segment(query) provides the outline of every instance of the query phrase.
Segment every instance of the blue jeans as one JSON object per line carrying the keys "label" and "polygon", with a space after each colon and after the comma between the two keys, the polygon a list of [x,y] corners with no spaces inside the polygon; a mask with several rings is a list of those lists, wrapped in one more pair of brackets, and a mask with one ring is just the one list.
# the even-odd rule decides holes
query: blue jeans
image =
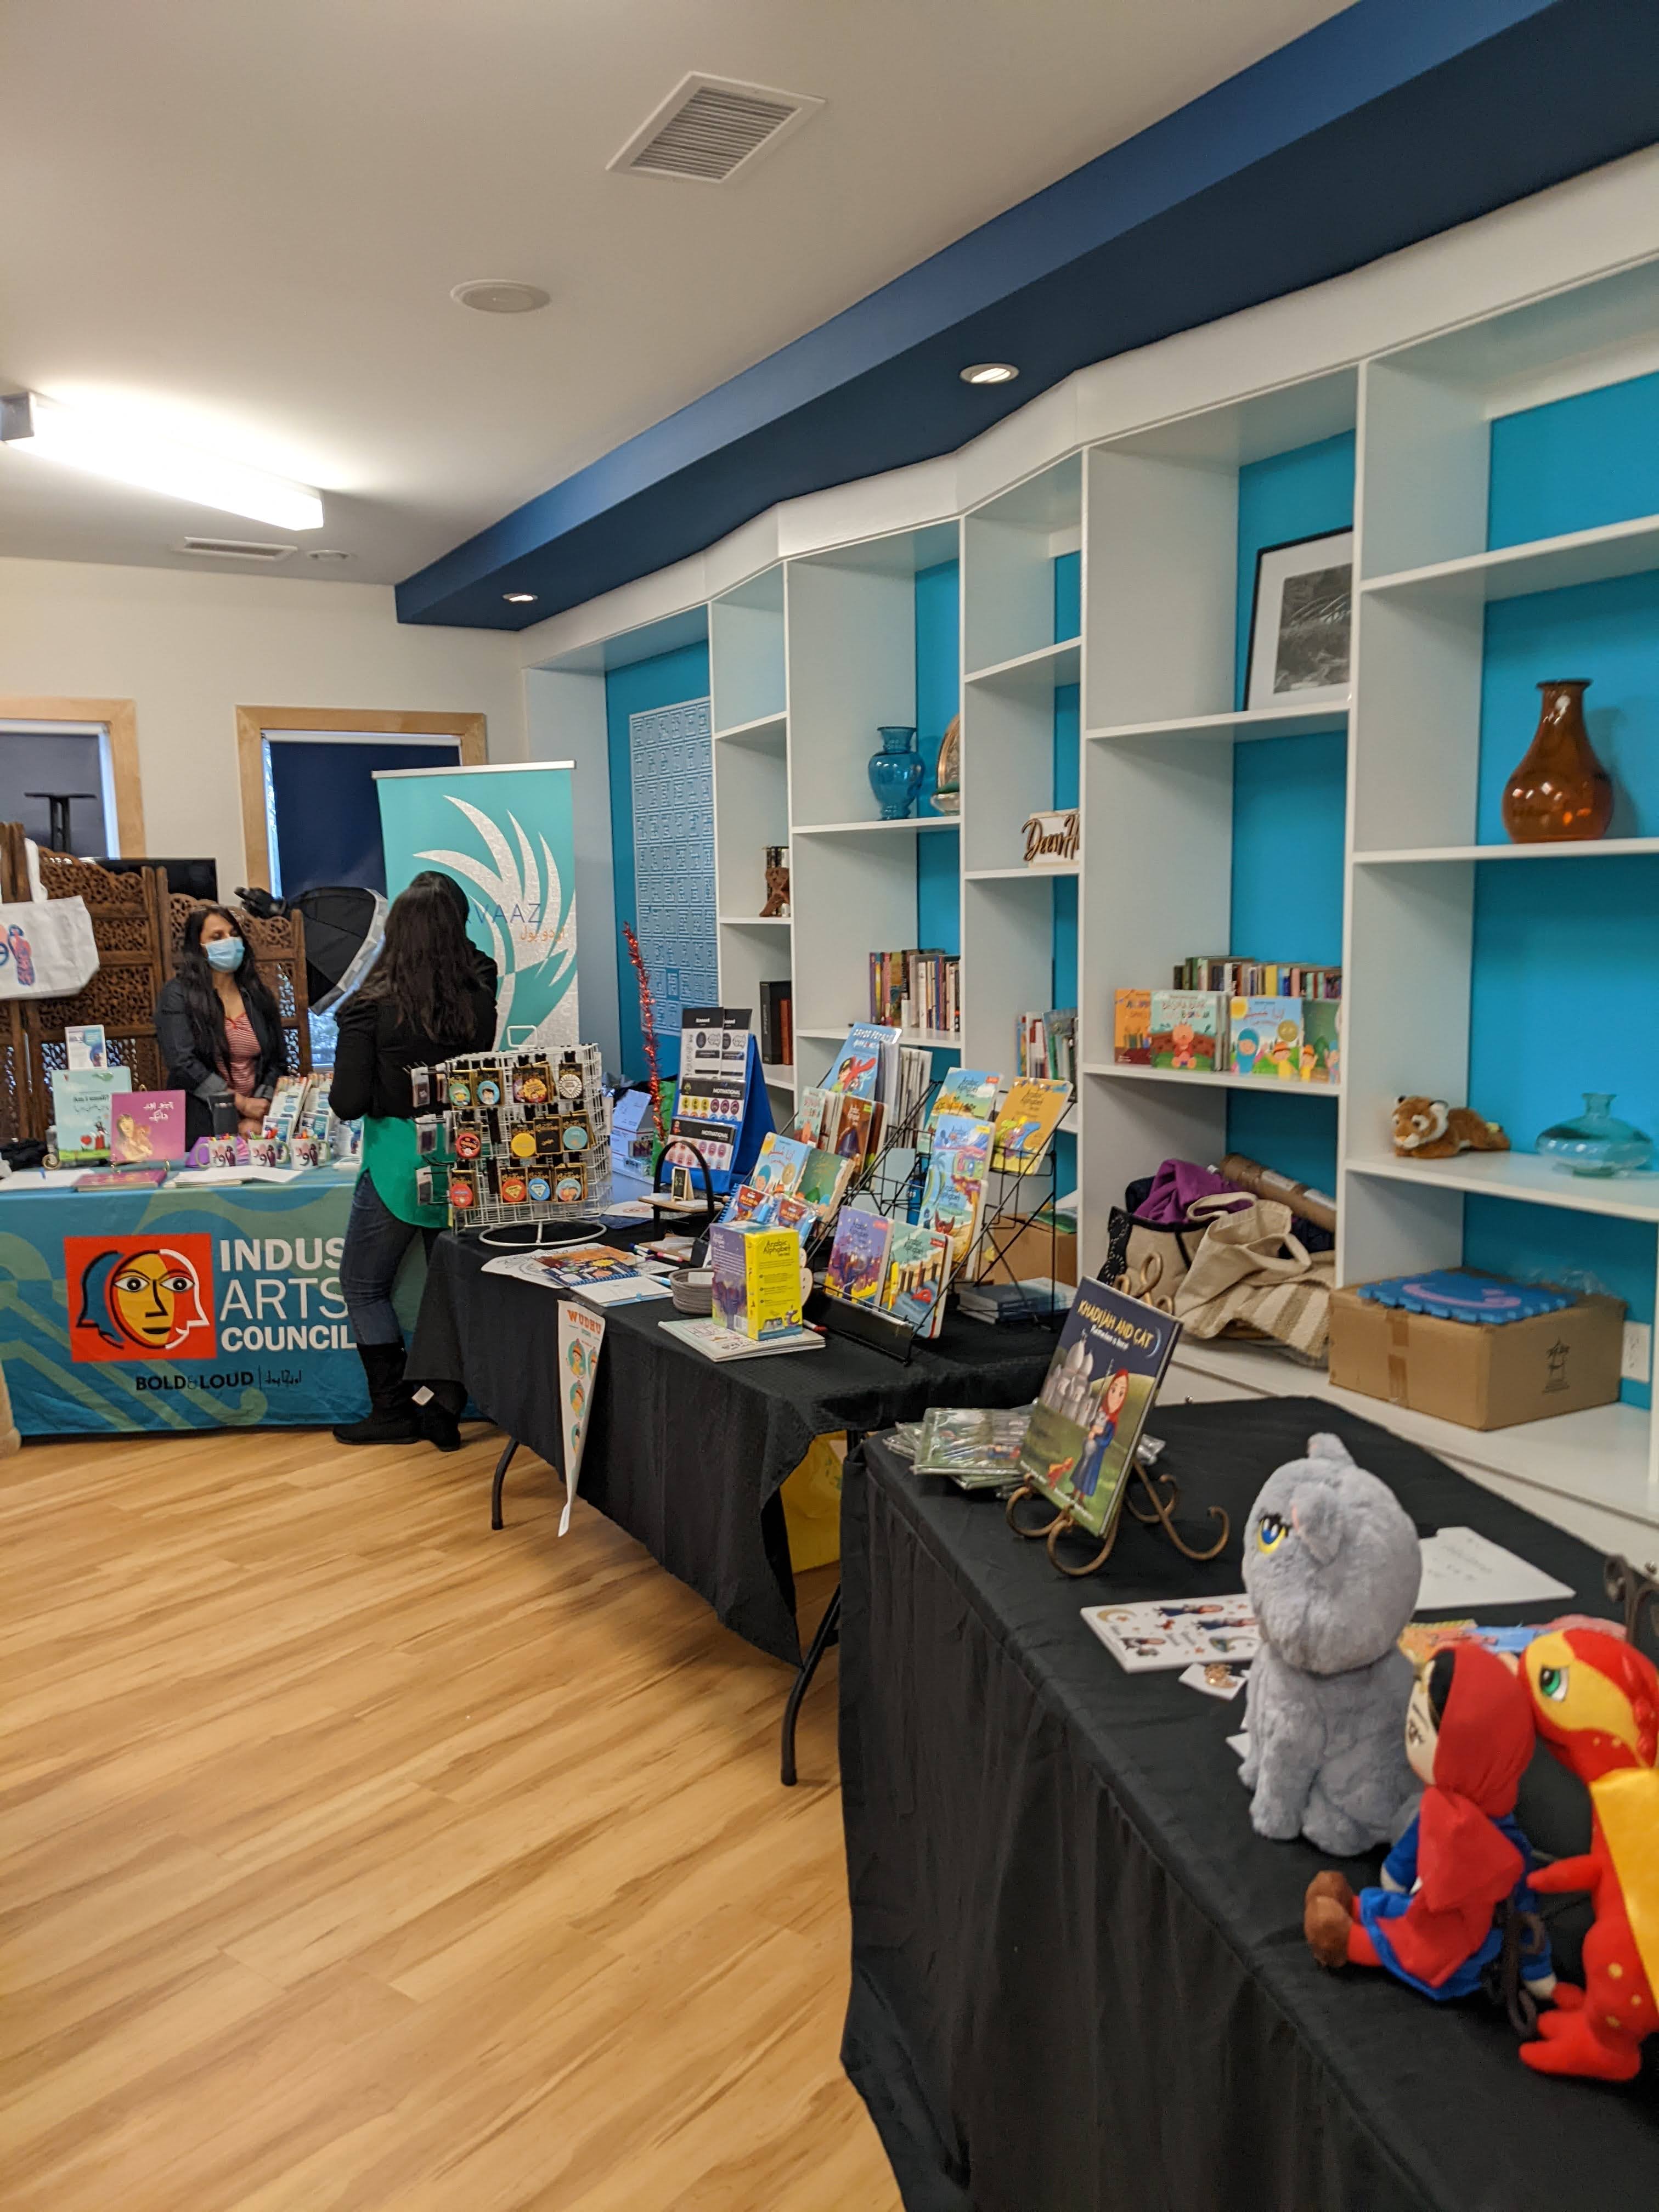
{"label": "blue jeans", "polygon": [[403,1334],[391,1297],[400,1264],[411,1242],[417,1235],[422,1237],[428,1255],[439,1231],[422,1229],[395,1216],[381,1199],[366,1170],[356,1186],[340,1265],[340,1289],[360,1347],[402,1346]]}

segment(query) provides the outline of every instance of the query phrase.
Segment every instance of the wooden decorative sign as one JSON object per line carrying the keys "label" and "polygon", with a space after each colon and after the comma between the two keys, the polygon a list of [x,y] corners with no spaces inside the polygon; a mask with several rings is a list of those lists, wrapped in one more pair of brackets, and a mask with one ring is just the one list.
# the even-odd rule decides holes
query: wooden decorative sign
{"label": "wooden decorative sign", "polygon": [[1024,824],[1025,866],[1034,868],[1066,866],[1076,860],[1079,845],[1079,819],[1077,809],[1035,813]]}

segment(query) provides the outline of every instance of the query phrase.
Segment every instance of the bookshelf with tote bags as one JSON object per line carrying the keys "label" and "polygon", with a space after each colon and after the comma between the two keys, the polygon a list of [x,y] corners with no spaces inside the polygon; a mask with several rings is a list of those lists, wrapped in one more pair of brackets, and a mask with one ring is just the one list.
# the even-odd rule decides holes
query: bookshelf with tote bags
{"label": "bookshelf with tote bags", "polygon": [[[1659,1182],[1566,1176],[1531,1149],[1592,1082],[1648,1129],[1659,1108],[1659,748],[1651,672],[1659,648],[1659,386],[1650,356],[1659,313],[1659,262],[1588,279],[1424,339],[1164,419],[1077,440],[1080,409],[957,461],[958,514],[887,528],[903,502],[889,479],[826,495],[823,514],[770,532],[768,562],[708,599],[721,998],[758,1008],[763,983],[791,986],[794,1057],[766,1071],[779,1121],[828,1068],[849,1024],[869,1018],[870,955],[913,945],[959,955],[960,1034],[917,1033],[934,1059],[1013,1073],[1018,1016],[1075,1003],[1080,1263],[1099,1264],[1111,1206],[1163,1159],[1243,1152],[1338,1198],[1340,1283],[1457,1263],[1601,1284],[1624,1300],[1638,1332],[1620,1403],[1484,1433],[1345,1394],[1336,1402],[1390,1425],[1534,1510],[1638,1559],[1659,1553],[1659,1468],[1640,1334],[1655,1320]],[[1224,953],[1342,968],[1341,1080],[1328,1086],[1116,1063],[1111,1018],[1117,988],[1170,987],[1178,963]],[[1350,695],[1249,704],[1247,665],[1259,554],[1351,528],[1354,577]],[[1497,807],[1536,718],[1535,683],[1565,672],[1593,678],[1591,730],[1621,792],[1609,836],[1572,846],[1510,844]],[[932,763],[908,818],[881,821],[866,768],[883,724],[916,725],[933,750],[954,706],[934,667],[951,589],[960,592],[948,675],[962,711],[960,814],[933,808]],[[1324,1376],[1249,1345],[1188,1341],[1178,1350],[1166,1395],[1334,1395]],[[1389,1133],[1395,1097],[1421,1092],[1504,1121],[1516,1149],[1425,1164],[1395,1158]],[[1077,804],[1081,835],[1073,869],[1028,869],[1019,833],[1029,814]],[[766,847],[788,847],[790,915],[763,921]],[[1616,1024],[1564,1021],[1590,990],[1618,994]]]}

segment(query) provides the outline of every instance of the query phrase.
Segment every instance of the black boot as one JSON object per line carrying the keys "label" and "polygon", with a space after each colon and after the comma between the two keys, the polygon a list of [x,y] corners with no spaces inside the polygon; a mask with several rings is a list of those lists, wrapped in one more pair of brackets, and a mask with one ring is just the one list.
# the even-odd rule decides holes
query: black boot
{"label": "black boot", "polygon": [[441,1382],[424,1386],[415,1394],[412,1401],[422,1437],[441,1452],[451,1453],[462,1448],[458,1417],[465,1402],[465,1391],[454,1384]]}
{"label": "black boot", "polygon": [[420,1439],[422,1427],[403,1383],[405,1359],[404,1347],[400,1344],[357,1346],[368,1385],[371,1410],[364,1419],[333,1428],[335,1441],[349,1445],[408,1443]]}

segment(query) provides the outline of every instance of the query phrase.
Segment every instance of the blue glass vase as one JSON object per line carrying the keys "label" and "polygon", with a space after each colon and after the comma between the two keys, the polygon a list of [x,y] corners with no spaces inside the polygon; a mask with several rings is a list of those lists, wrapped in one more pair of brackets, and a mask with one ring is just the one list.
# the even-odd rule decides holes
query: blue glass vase
{"label": "blue glass vase", "polygon": [[1648,1167],[1653,1151],[1652,1139],[1611,1113],[1612,1094],[1586,1093],[1583,1114],[1548,1127],[1537,1139],[1535,1149],[1565,1171],[1581,1176],[1607,1177],[1638,1171]]}
{"label": "blue glass vase", "polygon": [[914,726],[881,726],[877,732],[881,740],[880,749],[870,757],[867,771],[871,786],[878,804],[880,817],[884,820],[904,819],[912,812],[924,775],[924,764],[915,748],[916,730]]}

